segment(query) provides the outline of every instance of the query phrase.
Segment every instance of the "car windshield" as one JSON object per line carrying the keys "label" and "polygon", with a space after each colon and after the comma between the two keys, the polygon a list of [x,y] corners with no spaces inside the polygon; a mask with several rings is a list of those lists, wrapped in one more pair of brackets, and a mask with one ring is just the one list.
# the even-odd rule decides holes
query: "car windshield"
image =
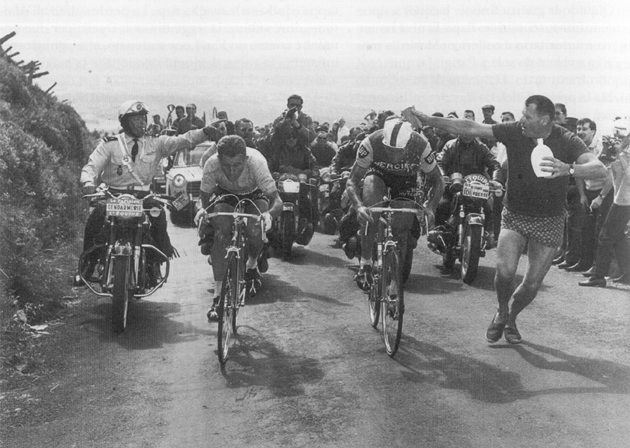
{"label": "car windshield", "polygon": [[174,166],[180,167],[191,166],[199,166],[200,162],[202,156],[208,148],[207,146],[198,146],[191,150],[190,149],[180,150],[177,155]]}

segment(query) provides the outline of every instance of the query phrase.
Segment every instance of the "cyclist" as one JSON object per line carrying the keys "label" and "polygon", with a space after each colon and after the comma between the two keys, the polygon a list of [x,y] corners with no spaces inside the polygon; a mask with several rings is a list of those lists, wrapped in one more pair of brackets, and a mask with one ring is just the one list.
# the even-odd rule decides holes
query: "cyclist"
{"label": "cyclist", "polygon": [[[197,223],[202,217],[214,194],[213,212],[232,212],[240,199],[248,199],[254,202],[255,206],[248,201],[245,207],[245,213],[260,214],[268,230],[271,226],[272,218],[280,215],[282,211],[282,202],[264,156],[255,149],[247,147],[242,137],[235,135],[229,135],[221,138],[217,144],[217,153],[211,156],[204,166],[201,188],[202,208],[195,218]],[[207,314],[209,321],[218,319],[216,308],[221,291],[223,277],[226,269],[225,252],[231,237],[231,218],[224,216],[213,217],[214,241],[210,253],[215,283],[213,303]],[[258,265],[258,259],[263,249],[263,243],[260,226],[251,220],[247,226],[247,239],[248,243],[245,279],[248,283],[254,282],[259,288],[262,284],[260,271],[266,271],[266,258],[264,267]]]}
{"label": "cyclist", "polygon": [[[396,116],[391,116],[386,120],[382,129],[371,134],[361,142],[346,188],[357,214],[358,221],[363,228],[368,223],[375,223],[379,217],[372,215],[368,207],[381,202],[389,189],[391,199],[410,199],[415,200],[419,189],[424,189],[417,180],[425,178],[430,189],[430,196],[425,205],[430,228],[433,223],[437,205],[444,192],[444,182],[430,147],[425,139],[412,129],[411,124]],[[367,233],[362,232],[360,268],[355,278],[359,287],[364,290],[368,290],[372,281],[372,248],[377,226],[368,226]],[[401,252],[402,263],[404,267],[408,244],[417,244],[417,236],[411,234],[414,216],[407,214],[398,214],[393,223],[394,238],[398,241]],[[405,201],[393,201],[393,207],[406,206]],[[363,188],[359,198],[359,186],[363,179]],[[409,240],[406,235],[412,236]]]}
{"label": "cyclist", "polygon": [[[176,136],[164,136],[154,137],[146,135],[148,109],[144,102],[134,100],[124,102],[118,109],[118,118],[123,130],[120,134],[102,139],[89,157],[88,163],[83,167],[80,179],[84,195],[96,193],[96,186],[100,183],[106,184],[113,193],[136,193],[140,198],[148,195],[153,178],[162,159],[182,149],[191,148],[216,134],[216,129],[207,127]],[[169,239],[165,214],[161,213],[157,218],[151,217],[151,232],[156,247],[170,258],[175,254]],[[99,205],[92,211],[86,223],[84,238],[84,251],[92,246],[96,237],[102,232],[106,213],[104,205]],[[98,253],[94,250],[89,259],[84,277],[91,278],[98,259]],[[152,284],[156,284],[159,276],[159,262],[154,262],[150,271]]]}

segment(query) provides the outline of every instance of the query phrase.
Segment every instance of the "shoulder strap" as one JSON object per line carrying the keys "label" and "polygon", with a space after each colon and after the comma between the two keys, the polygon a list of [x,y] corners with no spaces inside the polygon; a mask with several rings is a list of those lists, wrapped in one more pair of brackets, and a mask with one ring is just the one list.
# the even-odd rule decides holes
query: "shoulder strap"
{"label": "shoulder strap", "polygon": [[123,163],[128,169],[130,173],[138,183],[141,187],[145,185],[134,170],[133,163],[128,151],[127,145],[123,134],[118,134],[117,138],[119,143],[119,148],[123,157],[122,158]]}

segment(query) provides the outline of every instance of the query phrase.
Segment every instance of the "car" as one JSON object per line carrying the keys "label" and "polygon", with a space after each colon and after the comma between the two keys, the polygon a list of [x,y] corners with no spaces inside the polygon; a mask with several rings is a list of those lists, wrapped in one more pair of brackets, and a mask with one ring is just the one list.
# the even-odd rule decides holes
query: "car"
{"label": "car", "polygon": [[202,168],[200,164],[202,156],[214,143],[206,141],[191,149],[178,150],[174,155],[174,162],[172,167],[166,174],[166,194],[176,198],[169,207],[170,214],[172,223],[191,224],[198,209],[199,205],[201,178],[202,180]]}

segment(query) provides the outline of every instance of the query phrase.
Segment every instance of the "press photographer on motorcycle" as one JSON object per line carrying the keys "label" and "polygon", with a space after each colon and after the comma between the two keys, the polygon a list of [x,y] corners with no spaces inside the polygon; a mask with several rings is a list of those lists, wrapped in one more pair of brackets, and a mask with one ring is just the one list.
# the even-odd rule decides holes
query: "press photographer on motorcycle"
{"label": "press photographer on motorcycle", "polygon": [[[90,156],[87,164],[83,167],[80,179],[84,195],[95,194],[98,184],[105,184],[112,193],[127,193],[142,198],[150,194],[150,187],[158,166],[164,158],[181,149],[192,148],[215,134],[218,130],[208,127],[176,136],[167,136],[163,135],[156,137],[146,135],[148,109],[144,102],[133,100],[124,102],[119,108],[117,116],[124,131],[116,136],[103,138]],[[105,220],[105,204],[98,204],[87,219],[84,236],[84,251],[96,244],[103,231]],[[169,240],[165,214],[161,213],[156,217],[151,216],[151,232],[154,244],[157,248],[170,258],[176,253]],[[90,254],[84,269],[83,277],[89,279],[93,276],[98,259],[98,250]],[[152,266],[151,273],[153,283],[157,283],[160,274],[158,261],[147,260]]]}
{"label": "press photographer on motorcycle", "polygon": [[[485,144],[478,139],[471,137],[460,136],[446,143],[441,160],[438,164],[444,176],[449,177],[455,173],[461,174],[463,178],[471,174],[480,174],[491,180],[493,173],[501,167],[495,157]],[[446,189],[443,197],[438,205],[436,213],[436,227],[445,225],[453,212],[452,207],[453,189],[461,184],[455,184]],[[483,207],[485,217],[484,228],[486,235],[486,247],[491,248],[495,246],[493,231],[493,221],[492,206],[489,201],[485,201]],[[438,244],[442,243],[438,237],[441,231],[437,229],[428,234],[429,241]],[[492,181],[494,189],[502,186],[496,181]]]}
{"label": "press photographer on motorcycle", "polygon": [[[289,104],[290,108],[284,112],[283,118],[275,121],[269,150],[266,155],[270,171],[279,174],[281,178],[290,178],[303,181],[320,175],[316,167],[316,161],[309,148],[310,133],[300,122],[300,107],[292,103],[290,98]],[[310,231],[312,237],[312,229],[318,225],[319,219],[317,204],[316,188],[302,182],[299,194],[299,220],[313,225]],[[305,236],[303,241],[310,240],[309,236]]]}

